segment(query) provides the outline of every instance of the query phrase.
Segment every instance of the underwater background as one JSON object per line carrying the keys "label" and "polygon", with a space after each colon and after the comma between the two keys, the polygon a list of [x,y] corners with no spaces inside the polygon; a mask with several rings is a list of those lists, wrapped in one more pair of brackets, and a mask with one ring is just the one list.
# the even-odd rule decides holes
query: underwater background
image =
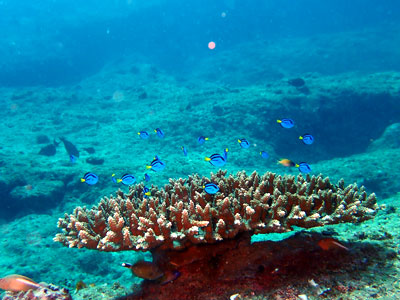
{"label": "underwater background", "polygon": [[[68,288],[74,292],[78,281],[96,285],[73,293],[73,299],[115,299],[142,281],[121,267],[121,263],[152,259],[150,253],[133,251],[107,252],[63,247],[52,240],[59,231],[56,221],[78,206],[90,207],[120,189],[127,193],[129,187],[112,179],[127,174],[135,175],[136,182],[164,186],[172,178],[186,177],[195,173],[207,176],[220,170],[203,159],[228,148],[229,159],[222,168],[232,174],[242,170],[297,175],[302,171],[297,165],[304,161],[311,169],[310,175],[323,174],[335,182],[342,178],[348,184],[356,182],[377,195],[381,209],[375,219],[359,224],[338,225],[330,227],[341,241],[372,243],[381,253],[359,278],[357,288],[344,291],[341,299],[400,299],[399,251],[400,233],[399,207],[400,195],[400,3],[395,0],[250,0],[155,1],[119,0],[92,0],[80,1],[54,0],[29,1],[0,0],[0,234],[0,277],[15,273]],[[165,164],[165,169],[155,172],[147,167],[157,155]],[[90,185],[81,180],[89,172],[98,175],[98,183]],[[276,120],[292,119],[294,126],[288,129]],[[315,141],[309,145],[298,137],[310,134]],[[295,163],[288,167],[276,162],[285,158]],[[279,299],[264,294],[256,299]],[[247,139],[249,147],[243,147],[239,139]],[[309,300],[323,297],[309,293]],[[124,288],[112,289],[116,281]],[[162,137],[154,131],[157,127],[163,131]],[[146,173],[151,176],[148,182],[143,179]],[[207,141],[198,142],[203,135]],[[308,294],[306,285],[302,294]]]}

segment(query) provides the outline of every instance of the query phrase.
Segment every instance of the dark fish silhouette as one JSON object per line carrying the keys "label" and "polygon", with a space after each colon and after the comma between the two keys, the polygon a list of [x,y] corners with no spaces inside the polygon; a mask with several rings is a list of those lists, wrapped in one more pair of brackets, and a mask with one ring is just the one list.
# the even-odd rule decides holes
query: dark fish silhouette
{"label": "dark fish silhouette", "polygon": [[301,87],[302,87],[306,84],[304,79],[300,78],[292,78],[294,79],[290,79],[289,78],[288,83],[291,85],[298,88]]}
{"label": "dark fish silhouette", "polygon": [[54,144],[50,144],[41,148],[38,154],[40,155],[49,156],[54,156],[56,153],[56,146]]}
{"label": "dark fish silhouette", "polygon": [[70,142],[63,137],[58,138],[62,141],[67,152],[70,156],[72,155],[78,158],[79,158],[79,152],[75,145]]}
{"label": "dark fish silhouette", "polygon": [[104,163],[104,159],[100,158],[90,157],[86,159],[86,162],[92,165],[102,165]]}

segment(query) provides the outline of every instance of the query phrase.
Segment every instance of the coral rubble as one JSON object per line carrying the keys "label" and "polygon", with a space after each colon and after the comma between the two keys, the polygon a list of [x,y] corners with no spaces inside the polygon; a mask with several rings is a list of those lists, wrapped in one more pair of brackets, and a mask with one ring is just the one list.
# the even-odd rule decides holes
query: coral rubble
{"label": "coral rubble", "polygon": [[[356,223],[373,217],[377,209],[375,194],[367,195],[363,187],[359,188],[356,184],[345,186],[342,180],[336,185],[321,176],[280,176],[270,172],[260,175],[255,172],[248,176],[243,172],[239,172],[234,176],[225,176],[226,172],[220,171],[216,174],[212,174],[210,179],[196,175],[184,179],[172,180],[162,190],[152,186],[150,199],[143,194],[143,185],[132,186],[128,195],[118,190],[117,197],[103,198],[98,206],[90,209],[77,207],[71,215],[66,214],[57,224],[64,231],[56,235],[55,240],[71,247],[84,247],[103,251],[140,250],[145,251],[157,248],[179,250],[194,244],[207,244],[233,238],[241,232],[260,233],[284,232],[291,231],[293,226],[308,228],[344,222]],[[216,183],[220,189],[220,193],[213,195],[206,194],[203,190],[203,185],[208,182]]]}
{"label": "coral rubble", "polygon": [[45,300],[43,299],[50,300],[73,300],[68,290],[64,288],[60,288],[54,285],[45,283],[40,283],[40,287],[36,289],[31,289],[27,291],[15,292],[7,292],[5,296],[1,300],[17,300],[15,299],[24,300]]}

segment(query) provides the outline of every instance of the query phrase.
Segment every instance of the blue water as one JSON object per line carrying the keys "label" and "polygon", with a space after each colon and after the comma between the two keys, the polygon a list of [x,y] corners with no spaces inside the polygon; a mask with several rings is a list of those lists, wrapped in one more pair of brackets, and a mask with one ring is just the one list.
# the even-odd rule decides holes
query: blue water
{"label": "blue water", "polygon": [[[284,167],[276,162],[283,158],[311,164],[311,175],[325,174],[335,182],[343,177],[348,184],[355,182],[366,187],[368,193],[375,192],[381,204],[392,203],[398,192],[400,107],[400,37],[400,2],[396,0],[174,0],[168,1],[106,0],[52,0],[30,1],[0,0],[0,173],[0,231],[4,237],[0,245],[0,276],[16,273],[73,289],[79,280],[98,285],[118,281],[127,287],[139,280],[118,267],[121,262],[150,257],[149,253],[100,253],[84,249],[69,249],[51,240],[59,231],[56,220],[80,205],[91,207],[120,188],[127,193],[128,187],[112,181],[112,174],[119,178],[124,174],[133,174],[139,184],[164,186],[172,178],[185,178],[194,173],[207,176],[219,169],[203,159],[229,148],[227,162],[222,168],[233,174],[240,170],[299,175],[298,167]],[[68,151],[60,141],[63,136],[78,149],[80,155],[71,162]],[[165,170],[154,172],[146,168],[156,155],[165,162]],[[100,179],[92,187],[80,181],[86,172],[94,172]],[[291,117],[296,125],[292,128],[282,128],[275,120]],[[310,133],[316,139],[312,145],[304,145],[298,137]],[[241,148],[238,141],[244,137],[249,141],[249,148]],[[302,78],[306,84],[297,87],[289,82]],[[153,131],[158,127],[166,133],[162,140]],[[150,134],[149,139],[141,139],[137,133],[144,130]],[[198,142],[199,135],[210,138],[202,146]],[[152,176],[149,183],[143,181],[146,172]],[[55,152],[43,155],[46,145]],[[188,151],[186,157],[180,149],[183,145]],[[261,150],[269,154],[262,158]],[[372,227],[380,227],[376,220]]]}
{"label": "blue water", "polygon": [[[193,69],[192,61],[211,54],[205,46],[211,39],[217,42],[219,50],[228,49],[246,41],[259,40],[273,41],[277,39],[310,36],[318,34],[355,30],[373,26],[393,26],[399,18],[399,6],[396,0],[370,1],[357,0],[351,2],[343,0],[322,2],[317,0],[291,1],[253,1],[249,3],[242,1],[150,1],[144,4],[133,1],[87,1],[83,4],[69,1],[42,1],[38,4],[27,1],[4,1],[0,3],[0,17],[2,29],[2,46],[0,84],[9,86],[28,85],[57,85],[76,82],[88,75],[93,74],[111,59],[134,53],[144,54],[149,61],[159,67],[174,72]],[[220,17],[225,13],[227,17]]]}

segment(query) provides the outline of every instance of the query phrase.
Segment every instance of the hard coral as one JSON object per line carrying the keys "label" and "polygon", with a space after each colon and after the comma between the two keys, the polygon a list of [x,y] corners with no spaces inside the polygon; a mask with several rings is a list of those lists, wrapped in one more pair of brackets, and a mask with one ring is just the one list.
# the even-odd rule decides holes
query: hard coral
{"label": "hard coral", "polygon": [[[219,171],[209,179],[196,175],[190,176],[186,179],[171,180],[163,189],[151,188],[151,199],[145,198],[142,184],[131,187],[128,194],[118,191],[116,197],[103,198],[97,206],[90,209],[77,207],[71,215],[65,214],[64,218],[59,219],[58,226],[63,229],[62,233],[57,234],[54,240],[70,247],[83,247],[105,251],[137,250],[144,251],[155,249],[183,249],[196,244],[209,244],[228,239],[233,239],[240,233],[266,233],[291,231],[293,226],[308,228],[344,222],[356,223],[372,218],[377,210],[375,194],[367,195],[363,187],[359,187],[355,184],[344,187],[343,179],[333,186],[328,177],[316,176],[282,176],[268,172],[261,176],[255,171],[248,177],[245,172],[239,172],[235,175],[226,176],[226,171]],[[206,194],[203,190],[203,185],[208,182],[216,183],[220,189],[220,193],[213,195]]]}

